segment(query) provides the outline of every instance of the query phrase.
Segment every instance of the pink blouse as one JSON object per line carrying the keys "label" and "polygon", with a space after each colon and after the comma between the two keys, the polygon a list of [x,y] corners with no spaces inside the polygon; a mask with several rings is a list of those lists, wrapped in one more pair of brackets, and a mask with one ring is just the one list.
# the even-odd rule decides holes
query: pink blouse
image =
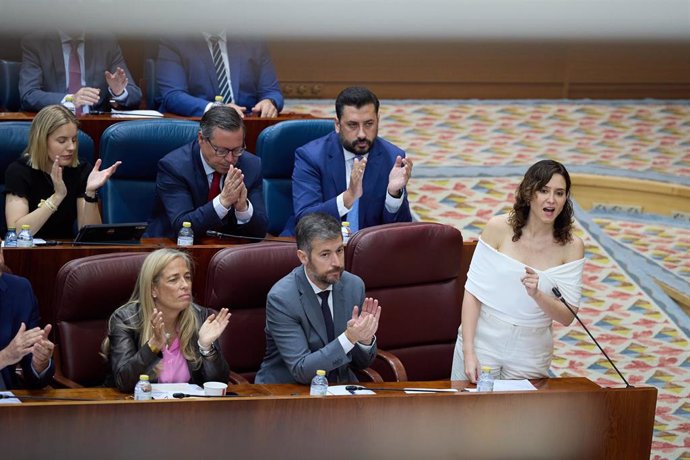
{"label": "pink blouse", "polygon": [[179,337],[176,337],[170,345],[163,350],[163,357],[161,363],[161,371],[158,377],[158,383],[185,383],[189,382],[191,376],[189,370],[188,364],[181,350],[180,345]]}

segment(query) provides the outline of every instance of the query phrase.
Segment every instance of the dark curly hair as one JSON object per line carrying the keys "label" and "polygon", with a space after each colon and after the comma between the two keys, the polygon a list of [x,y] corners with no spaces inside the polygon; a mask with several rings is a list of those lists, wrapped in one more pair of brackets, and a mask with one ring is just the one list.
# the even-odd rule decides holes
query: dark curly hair
{"label": "dark curly hair", "polygon": [[559,244],[564,245],[572,240],[573,208],[570,196],[571,180],[567,171],[561,163],[553,160],[541,160],[530,167],[516,191],[515,202],[509,216],[508,221],[514,232],[512,242],[518,241],[522,235],[522,230],[528,220],[530,209],[530,203],[535,193],[547,184],[554,174],[560,174],[566,181],[566,201],[562,210],[555,220],[553,234],[554,238]]}

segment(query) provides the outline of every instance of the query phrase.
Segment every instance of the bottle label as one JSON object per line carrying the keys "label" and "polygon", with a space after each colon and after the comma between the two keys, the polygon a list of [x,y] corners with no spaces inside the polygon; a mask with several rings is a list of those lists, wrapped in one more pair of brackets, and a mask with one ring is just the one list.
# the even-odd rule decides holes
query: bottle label
{"label": "bottle label", "polygon": [[177,245],[180,246],[191,246],[195,243],[193,237],[185,236],[179,236],[177,240]]}

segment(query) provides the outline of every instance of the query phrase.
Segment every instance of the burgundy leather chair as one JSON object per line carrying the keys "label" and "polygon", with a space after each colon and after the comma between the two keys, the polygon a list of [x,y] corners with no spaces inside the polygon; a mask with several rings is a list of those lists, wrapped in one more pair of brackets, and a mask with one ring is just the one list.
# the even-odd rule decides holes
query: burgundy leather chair
{"label": "burgundy leather chair", "polygon": [[253,382],[264,356],[265,350],[265,312],[267,295],[273,285],[300,264],[294,243],[263,242],[254,244],[230,247],[217,252],[212,258],[208,266],[205,298],[207,307],[219,310],[226,306],[232,314],[229,325],[220,338],[223,354],[232,369],[231,380],[235,383]]}
{"label": "burgundy leather chair", "polygon": [[134,288],[139,271],[148,252],[137,253],[115,253],[92,256],[72,260],[61,267],[56,278],[53,305],[56,316],[57,335],[56,372],[55,380],[64,386],[73,387],[102,385],[105,379],[107,362],[101,355],[101,344],[107,333],[107,323],[112,312],[127,301],[130,297]]}
{"label": "burgundy leather chair", "polygon": [[[466,273],[461,273],[460,267],[463,245],[462,234],[456,229],[446,225],[431,223],[414,222],[389,224],[363,229],[353,236],[346,247],[346,269],[362,278],[365,283],[367,296],[377,298],[382,306],[382,310],[377,337],[379,347],[397,356],[405,367],[407,380],[412,381],[449,379],[451,371],[454,347],[461,318],[461,305]],[[385,366],[374,365],[386,381],[394,379]]]}

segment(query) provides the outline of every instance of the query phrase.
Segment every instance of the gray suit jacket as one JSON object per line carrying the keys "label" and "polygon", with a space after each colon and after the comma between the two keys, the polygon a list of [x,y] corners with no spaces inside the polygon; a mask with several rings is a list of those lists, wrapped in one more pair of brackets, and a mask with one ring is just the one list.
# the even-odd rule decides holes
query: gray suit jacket
{"label": "gray suit jacket", "polygon": [[365,294],[364,283],[360,278],[347,272],[343,272],[341,280],[333,286],[333,307],[335,340],[328,344],[325,324],[320,306],[320,301],[308,282],[303,266],[299,266],[275,284],[268,294],[266,312],[266,353],[260,369],[255,377],[255,383],[295,383],[308,384],[319,369],[327,371],[337,369],[338,383],[358,382],[351,369],[363,369],[369,367],[377,352],[375,343],[368,351],[358,345],[346,354],[337,338],[346,328],[355,305],[362,306]]}
{"label": "gray suit jacket", "polygon": [[[56,31],[26,36],[22,41],[22,61],[20,69],[19,89],[22,110],[37,111],[48,105],[59,104],[67,93],[65,66],[60,36]],[[143,94],[128,69],[118,44],[114,37],[110,35],[93,36],[86,34],[84,44],[84,61],[85,73],[84,78],[86,86],[100,89],[100,101],[92,107],[96,110],[109,111],[111,107],[109,101],[111,97],[104,74],[106,70],[113,72],[120,66],[124,69],[129,80],[127,87],[128,97],[120,104],[120,108],[138,109]]]}

